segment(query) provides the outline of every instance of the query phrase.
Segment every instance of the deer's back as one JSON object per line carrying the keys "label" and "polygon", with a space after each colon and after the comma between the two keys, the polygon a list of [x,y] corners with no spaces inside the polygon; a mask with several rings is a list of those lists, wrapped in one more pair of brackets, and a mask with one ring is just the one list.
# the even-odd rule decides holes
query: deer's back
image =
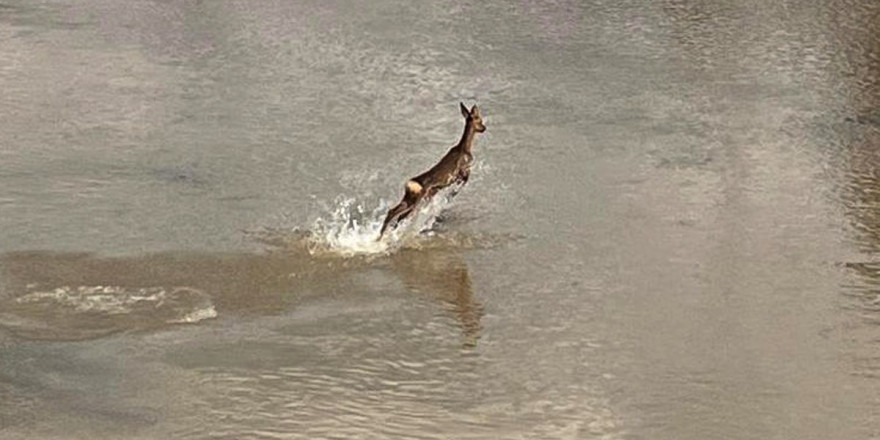
{"label": "deer's back", "polygon": [[459,169],[462,165],[470,162],[467,154],[462,151],[462,149],[457,146],[450,149],[437,164],[427,171],[411,179],[425,187],[436,186],[445,186],[451,184],[457,177],[459,173]]}

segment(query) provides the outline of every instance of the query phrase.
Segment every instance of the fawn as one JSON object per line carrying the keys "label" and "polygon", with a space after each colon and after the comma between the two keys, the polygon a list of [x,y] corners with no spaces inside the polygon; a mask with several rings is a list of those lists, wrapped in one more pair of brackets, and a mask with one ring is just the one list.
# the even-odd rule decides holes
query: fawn
{"label": "fawn", "polygon": [[472,148],[476,133],[483,133],[486,129],[479,110],[475,104],[469,111],[464,104],[460,103],[461,112],[465,120],[464,131],[460,141],[443,156],[440,161],[427,171],[406,181],[405,190],[402,200],[388,212],[377,240],[381,240],[387,228],[391,225],[395,225],[409,216],[420,202],[429,200],[440,190],[454,183],[463,185],[468,181],[473,160]]}

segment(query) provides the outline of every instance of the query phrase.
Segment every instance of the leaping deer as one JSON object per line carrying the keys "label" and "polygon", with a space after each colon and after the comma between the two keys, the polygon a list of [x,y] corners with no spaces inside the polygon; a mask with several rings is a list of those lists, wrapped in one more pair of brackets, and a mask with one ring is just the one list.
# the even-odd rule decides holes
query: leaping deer
{"label": "leaping deer", "polygon": [[479,110],[475,104],[469,111],[464,104],[460,103],[461,112],[465,120],[464,131],[460,141],[443,156],[440,161],[427,171],[407,181],[405,185],[405,190],[402,200],[388,212],[377,240],[381,240],[387,228],[391,225],[395,225],[409,216],[419,203],[429,200],[440,190],[454,183],[464,185],[469,179],[473,157],[472,151],[475,135],[486,130]]}

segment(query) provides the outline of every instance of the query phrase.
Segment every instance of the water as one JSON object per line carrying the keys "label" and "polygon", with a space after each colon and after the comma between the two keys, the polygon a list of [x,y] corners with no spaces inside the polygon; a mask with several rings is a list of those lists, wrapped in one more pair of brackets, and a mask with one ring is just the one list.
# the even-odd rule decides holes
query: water
{"label": "water", "polygon": [[[697,1],[410,2],[1,0],[0,19],[0,439],[205,438],[880,439],[880,214],[880,5],[873,0]],[[440,198],[392,236],[375,241],[385,209],[398,201],[406,179],[428,168],[462,133],[458,102],[480,104],[489,130],[475,140],[477,164],[468,185],[452,201]]]}

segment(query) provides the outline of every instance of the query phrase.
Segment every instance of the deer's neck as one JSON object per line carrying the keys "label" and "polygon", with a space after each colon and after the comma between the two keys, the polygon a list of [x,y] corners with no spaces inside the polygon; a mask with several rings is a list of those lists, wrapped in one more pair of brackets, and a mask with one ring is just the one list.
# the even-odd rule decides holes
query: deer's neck
{"label": "deer's neck", "polygon": [[475,135],[475,131],[473,125],[471,121],[467,121],[460,141],[458,145],[463,151],[467,153],[471,153],[474,139]]}

